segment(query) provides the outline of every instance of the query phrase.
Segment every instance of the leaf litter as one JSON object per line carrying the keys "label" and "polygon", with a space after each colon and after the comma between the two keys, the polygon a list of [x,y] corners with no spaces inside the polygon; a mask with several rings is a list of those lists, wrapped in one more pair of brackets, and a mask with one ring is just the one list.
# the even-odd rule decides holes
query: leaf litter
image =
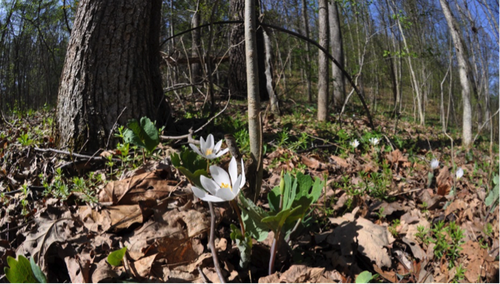
{"label": "leaf litter", "polygon": [[[379,150],[360,148],[369,141],[362,134],[370,131],[365,120],[345,117],[342,122],[346,131],[362,142],[358,148],[352,149],[336,135],[339,129],[322,129],[307,123],[293,121],[293,114],[289,113],[283,117],[264,117],[267,152],[263,158],[264,170],[263,193],[257,204],[268,209],[266,193],[279,183],[281,171],[301,171],[315,177],[327,177],[327,184],[320,199],[312,206],[314,221],[311,226],[300,229],[287,245],[288,257],[279,264],[277,273],[266,275],[272,232],[261,242],[253,241],[251,262],[247,269],[238,268],[239,254],[230,237],[230,226],[238,221],[229,205],[216,205],[216,242],[224,275],[230,282],[294,283],[353,282],[362,271],[371,271],[381,282],[449,282],[455,279],[471,282],[498,282],[499,241],[498,208],[492,211],[484,204],[489,192],[492,177],[486,169],[467,159],[466,152],[452,151],[432,128],[399,122],[400,134],[417,145],[430,145],[422,133],[435,140],[434,150],[426,146],[408,149],[409,145],[397,145],[395,138],[381,140]],[[22,255],[34,259],[51,282],[107,282],[118,280],[181,282],[218,282],[207,241],[210,227],[208,209],[203,203],[193,199],[188,180],[170,164],[167,153],[175,152],[175,143],[159,145],[156,160],[152,159],[135,169],[125,167],[120,174],[112,173],[104,162],[78,159],[52,151],[54,140],[50,131],[41,129],[34,137],[41,152],[31,145],[23,146],[16,139],[50,114],[42,113],[16,123],[14,128],[0,123],[0,130],[7,134],[0,142],[0,188],[2,204],[0,226],[0,270],[3,278],[8,256]],[[434,230],[439,222],[446,224],[453,222],[464,232],[457,251],[457,265],[451,265],[448,255],[438,256],[440,247]],[[46,184],[53,185],[59,176],[69,185],[74,177],[89,179],[89,172],[101,174],[102,180],[87,183],[86,187],[95,193],[96,200],[81,201],[88,193],[69,190],[58,197],[48,194]],[[462,166],[466,174],[458,181],[449,163],[433,171],[435,176],[428,187],[429,155],[437,157],[441,162],[453,155],[455,164]],[[121,266],[111,266],[106,259],[110,253],[123,247],[128,248]],[[473,148],[473,155],[478,160],[498,165],[498,156],[492,161],[486,153]],[[379,117],[379,131],[392,133],[394,121]],[[309,144],[300,146],[299,141],[302,132],[307,134]],[[120,149],[107,149],[103,155],[119,156]],[[288,130],[288,142],[280,144],[279,134]],[[300,133],[284,125],[297,123]],[[451,242],[453,237],[443,233],[446,241]],[[385,177],[385,183],[376,180]]]}

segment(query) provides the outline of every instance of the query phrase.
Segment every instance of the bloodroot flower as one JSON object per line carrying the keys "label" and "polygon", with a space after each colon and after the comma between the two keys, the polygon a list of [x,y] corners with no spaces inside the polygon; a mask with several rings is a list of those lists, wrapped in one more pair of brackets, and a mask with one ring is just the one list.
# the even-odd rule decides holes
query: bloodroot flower
{"label": "bloodroot flower", "polygon": [[369,142],[374,146],[378,145],[378,144],[380,140],[377,138],[373,137],[369,139]]}
{"label": "bloodroot flower", "polygon": [[358,140],[356,139],[354,139],[354,140],[350,142],[350,145],[355,148],[357,148],[359,145],[360,144]]}
{"label": "bloodroot flower", "polygon": [[241,162],[242,175],[237,175],[237,163],[235,158],[233,157],[229,164],[229,174],[223,169],[214,165],[210,166],[210,172],[213,178],[211,179],[204,176],[200,176],[200,182],[203,187],[203,190],[192,185],[192,190],[195,195],[203,201],[212,202],[224,202],[233,200],[239,193],[242,187],[245,185],[246,181],[244,170],[244,164],[242,159]]}
{"label": "bloodroot flower", "polygon": [[214,138],[212,134],[208,134],[206,142],[201,136],[200,139],[200,149],[196,146],[195,145],[190,143],[189,146],[198,154],[202,156],[207,159],[214,159],[219,157],[223,155],[229,151],[229,149],[227,148],[223,150],[219,150],[222,144],[222,140],[220,140],[214,147]]}
{"label": "bloodroot flower", "polygon": [[432,170],[433,170],[439,167],[439,162],[438,160],[434,158],[433,160],[432,158],[430,165]]}
{"label": "bloodroot flower", "polygon": [[456,172],[456,174],[455,172],[457,180],[461,178],[463,176],[464,172],[462,168],[460,167],[459,167]]}

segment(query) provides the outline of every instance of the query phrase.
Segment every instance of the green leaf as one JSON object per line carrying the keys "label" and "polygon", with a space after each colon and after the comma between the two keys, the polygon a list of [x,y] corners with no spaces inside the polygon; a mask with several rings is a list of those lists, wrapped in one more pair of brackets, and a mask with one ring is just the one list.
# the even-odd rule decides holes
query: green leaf
{"label": "green leaf", "polygon": [[278,212],[279,210],[279,205],[281,197],[281,191],[279,186],[275,186],[268,194],[268,201],[271,211]]}
{"label": "green leaf", "polygon": [[362,271],[356,278],[355,283],[368,283],[375,277],[368,271]]}
{"label": "green leaf", "polygon": [[186,150],[181,153],[181,157],[182,165],[186,168],[192,172],[194,172],[199,169],[207,169],[207,160],[205,159],[199,159],[199,155],[196,153],[190,150]]}
{"label": "green leaf", "polygon": [[285,181],[285,189],[283,193],[283,204],[282,209],[290,209],[292,206],[293,202],[295,198],[297,185],[297,181],[296,179],[292,177],[290,173],[286,173],[284,177]]}
{"label": "green leaf", "polygon": [[123,259],[125,255],[127,248],[128,247],[124,247],[122,248],[114,251],[109,254],[107,258],[108,263],[114,266],[120,266]]}
{"label": "green leaf", "polygon": [[30,263],[26,257],[19,255],[17,260],[11,256],[7,256],[7,263],[9,267],[4,267],[4,270],[7,280],[12,283],[38,283],[36,278],[32,271]]}
{"label": "green leaf", "polygon": [[494,184],[499,185],[499,175],[495,175],[493,179]]}
{"label": "green leaf", "polygon": [[250,235],[247,231],[244,237],[240,229],[235,226],[234,224],[230,224],[231,232],[230,237],[236,244],[240,252],[240,260],[239,264],[241,268],[246,268],[250,262],[251,258],[252,239],[251,239]]}
{"label": "green leaf", "polygon": [[127,126],[129,128],[124,133],[124,142],[132,144],[146,149],[150,153],[156,148],[159,143],[159,139],[158,130],[155,125],[150,119],[146,117],[141,117],[140,123],[134,119],[130,120]]}
{"label": "green leaf", "polygon": [[261,208],[257,206],[250,200],[244,197],[242,193],[239,196],[239,206],[241,210],[242,218],[246,230],[252,237],[258,241],[263,241],[267,237],[268,233],[272,228],[267,224],[262,222],[261,220],[270,214]]}
{"label": "green leaf", "polygon": [[177,153],[173,152],[175,153],[172,153],[170,157],[171,159],[172,165],[177,168],[177,167],[181,166],[181,162],[180,157]]}
{"label": "green leaf", "polygon": [[34,262],[34,258],[32,256],[30,259],[30,263],[31,269],[36,279],[37,279],[39,283],[47,283],[47,280],[45,275],[39,266]]}
{"label": "green leaf", "polygon": [[[497,184],[490,192],[486,198],[484,200],[484,205],[489,206],[490,206],[496,203],[496,202],[500,196],[500,184]],[[492,208],[490,209],[495,209],[493,208]]]}
{"label": "green leaf", "polygon": [[200,178],[202,175],[207,176],[208,176],[208,172],[207,174],[206,170],[202,169],[197,170],[193,173],[189,170],[182,166],[176,168],[187,177],[190,182],[192,183],[197,187],[201,189],[204,187],[201,185]]}
{"label": "green leaf", "polygon": [[318,200],[322,193],[324,186],[325,188],[326,182],[326,176],[325,179],[322,179],[316,178],[312,189],[310,194],[308,195],[313,198],[311,203],[315,203]]}
{"label": "green leaf", "polygon": [[261,219],[262,223],[268,223],[269,225],[275,233],[281,231],[285,222],[290,221],[294,221],[290,219],[286,219],[291,215],[295,213],[303,207],[299,205],[299,206],[296,207],[292,209],[286,209],[281,211],[277,214],[273,216],[268,216]]}
{"label": "green leaf", "polygon": [[303,173],[299,172],[298,172],[296,176],[297,181],[299,186],[298,187],[299,189],[295,198],[295,199],[299,199],[303,196],[307,196],[309,193],[309,191],[313,183],[313,181],[310,175],[304,175]]}

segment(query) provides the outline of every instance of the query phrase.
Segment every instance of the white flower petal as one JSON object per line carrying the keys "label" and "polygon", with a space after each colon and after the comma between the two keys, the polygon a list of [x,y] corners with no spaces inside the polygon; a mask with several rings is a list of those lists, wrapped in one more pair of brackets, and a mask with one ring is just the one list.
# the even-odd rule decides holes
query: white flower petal
{"label": "white flower petal", "polygon": [[241,177],[242,175],[241,183],[241,187],[245,186],[246,182],[245,170],[244,165],[243,159],[241,159],[241,172],[242,170]]}
{"label": "white flower petal", "polygon": [[229,148],[225,148],[227,149],[222,150],[217,153],[215,157],[219,157],[225,154],[229,151]]}
{"label": "white flower petal", "polygon": [[206,150],[211,149],[213,149],[214,145],[214,138],[212,134],[209,134],[207,138],[207,141],[205,146],[206,146],[205,148]]}
{"label": "white flower petal", "polygon": [[204,189],[213,195],[217,195],[216,194],[220,187],[220,185],[218,184],[213,180],[206,177],[202,175],[201,177],[200,175],[200,182]]}
{"label": "white flower petal", "polygon": [[206,147],[206,143],[203,137],[200,137],[200,148],[201,152],[203,152],[204,154]]}
{"label": "white flower petal", "polygon": [[192,186],[192,190],[195,195],[200,199],[207,202],[222,202],[227,201],[219,197],[212,195],[210,195],[203,190],[200,189],[196,187]]}
{"label": "white flower petal", "polygon": [[237,170],[238,172],[236,161],[234,157],[232,157],[231,161],[230,161],[228,170],[229,172],[230,178],[233,184],[236,180],[238,176]]}
{"label": "white flower petal", "polygon": [[190,143],[189,145],[192,149],[192,150],[198,154],[203,156],[203,155],[198,148],[198,147],[193,144]]}
{"label": "white flower petal", "polygon": [[430,164],[431,168],[431,169],[435,169],[439,167],[439,162],[438,160],[434,158],[434,160],[433,158]]}
{"label": "white flower petal", "polygon": [[213,152],[217,153],[219,151],[223,141],[221,139],[214,147]]}
{"label": "white flower petal", "polygon": [[222,188],[218,191],[217,196],[218,197],[226,201],[228,201],[233,200],[236,196],[235,191],[232,190],[228,188]]}
{"label": "white flower petal", "polygon": [[222,184],[231,185],[231,182],[228,173],[220,167],[213,165],[211,166],[210,167],[210,172],[214,181],[217,183],[220,188]]}
{"label": "white flower petal", "polygon": [[242,187],[241,180],[242,182],[242,175],[240,175],[233,183],[233,191],[235,194],[239,193],[239,192]]}

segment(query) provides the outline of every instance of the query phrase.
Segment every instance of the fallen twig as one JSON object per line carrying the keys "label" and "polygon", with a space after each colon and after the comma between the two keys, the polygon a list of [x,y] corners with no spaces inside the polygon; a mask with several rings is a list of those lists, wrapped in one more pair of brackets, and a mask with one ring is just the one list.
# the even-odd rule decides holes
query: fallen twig
{"label": "fallen twig", "polygon": [[188,143],[199,144],[199,141],[196,140],[192,138],[192,135],[200,131],[210,123],[214,119],[224,112],[229,104],[231,96],[229,92],[229,97],[227,102],[225,106],[221,111],[211,118],[203,125],[193,132],[192,128],[189,129],[189,133],[184,135],[178,136],[168,136],[160,135],[160,139],[164,141],[167,140],[175,140],[188,139]]}
{"label": "fallen twig", "polygon": [[[34,150],[38,152],[51,152],[53,153],[66,155],[78,158],[93,160],[103,160],[107,161],[108,159],[104,157],[99,156],[95,156],[95,154],[92,156],[81,154],[74,153],[67,151],[50,148],[48,148],[44,149],[35,147]],[[111,160],[116,161],[121,161],[120,159],[114,158]]]}

